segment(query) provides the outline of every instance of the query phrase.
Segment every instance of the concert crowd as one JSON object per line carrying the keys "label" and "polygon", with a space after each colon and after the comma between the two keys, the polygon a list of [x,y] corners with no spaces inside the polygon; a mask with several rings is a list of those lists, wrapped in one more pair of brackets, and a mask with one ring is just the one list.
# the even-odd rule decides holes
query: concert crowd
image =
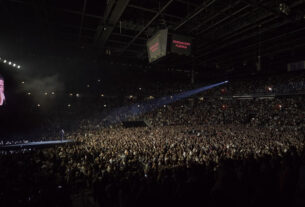
{"label": "concert crowd", "polygon": [[[304,89],[304,79],[300,77],[287,78],[275,77],[276,81],[237,81],[189,98],[165,105],[148,113],[132,116],[120,113],[114,122],[108,123],[106,114],[119,105],[109,102],[104,112],[99,113],[101,106],[92,107],[90,116],[84,115],[77,125],[70,128],[65,138],[75,140],[75,144],[42,149],[19,151],[1,151],[0,158],[2,190],[0,192],[0,202],[7,205],[32,206],[184,206],[192,206],[200,204],[204,206],[220,206],[224,205],[245,206],[305,206],[305,108],[304,104],[305,96],[300,94]],[[177,91],[170,90],[166,92],[144,87],[140,89],[129,92],[137,97],[162,96],[180,92],[180,87]],[[143,120],[147,125],[146,127],[125,128],[121,121]],[[234,98],[234,94],[247,94],[246,99]],[[139,99],[126,100],[122,103],[132,104],[139,102]],[[188,90],[192,87],[186,86],[183,91]],[[56,136],[52,139],[61,139]]]}

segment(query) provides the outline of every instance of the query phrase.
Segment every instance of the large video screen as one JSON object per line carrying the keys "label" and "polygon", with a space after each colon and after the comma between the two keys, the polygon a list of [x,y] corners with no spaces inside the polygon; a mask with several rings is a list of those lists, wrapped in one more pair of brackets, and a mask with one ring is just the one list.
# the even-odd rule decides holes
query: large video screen
{"label": "large video screen", "polygon": [[3,105],[5,100],[4,89],[4,79],[1,75],[0,73],[0,106],[2,106]]}
{"label": "large video screen", "polygon": [[167,47],[167,43],[168,29],[165,29],[158,31],[154,36],[147,41],[147,45],[148,57],[150,63],[164,56],[166,56]]}
{"label": "large video screen", "polygon": [[179,35],[174,34],[172,35],[171,46],[171,52],[174,53],[181,55],[187,55],[187,56],[191,55],[191,50],[192,42],[190,37]]}

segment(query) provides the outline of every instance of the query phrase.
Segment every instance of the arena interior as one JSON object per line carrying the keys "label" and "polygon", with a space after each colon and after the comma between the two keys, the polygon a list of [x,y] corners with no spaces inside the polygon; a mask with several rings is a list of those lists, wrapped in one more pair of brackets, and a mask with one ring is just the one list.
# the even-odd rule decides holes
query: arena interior
{"label": "arena interior", "polygon": [[0,0],[0,206],[100,207],[153,206],[305,206],[305,0],[299,0],[78,0]]}

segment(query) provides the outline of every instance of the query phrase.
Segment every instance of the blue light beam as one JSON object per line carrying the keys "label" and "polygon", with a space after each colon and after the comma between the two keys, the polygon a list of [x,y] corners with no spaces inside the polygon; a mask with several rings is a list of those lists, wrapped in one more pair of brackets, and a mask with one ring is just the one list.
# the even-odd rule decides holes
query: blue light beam
{"label": "blue light beam", "polygon": [[127,120],[129,118],[141,115],[148,112],[152,111],[163,106],[163,105],[167,105],[186,98],[199,93],[213,88],[227,83],[230,81],[225,81],[223,82],[222,82],[206,86],[177,94],[176,95],[168,96],[160,98],[154,100],[141,103],[134,104],[127,106],[121,107],[117,109],[115,109],[106,116],[106,117],[102,120],[108,122],[106,123],[114,124],[123,121]]}

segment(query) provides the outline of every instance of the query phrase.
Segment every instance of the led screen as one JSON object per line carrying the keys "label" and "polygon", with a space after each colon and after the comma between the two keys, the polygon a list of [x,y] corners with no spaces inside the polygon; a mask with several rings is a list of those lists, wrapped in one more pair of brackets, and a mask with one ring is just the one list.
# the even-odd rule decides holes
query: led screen
{"label": "led screen", "polygon": [[159,31],[151,38],[147,41],[147,45],[148,57],[150,63],[164,56],[166,56],[167,44],[168,29],[164,29]]}
{"label": "led screen", "polygon": [[175,35],[175,33],[172,37],[171,44],[171,52],[174,53],[182,55],[187,55],[187,56],[191,55],[191,48],[192,44],[191,39],[192,38],[180,35]]}
{"label": "led screen", "polygon": [[4,89],[4,80],[2,76],[0,74],[0,106],[2,106],[3,105],[5,100]]}

